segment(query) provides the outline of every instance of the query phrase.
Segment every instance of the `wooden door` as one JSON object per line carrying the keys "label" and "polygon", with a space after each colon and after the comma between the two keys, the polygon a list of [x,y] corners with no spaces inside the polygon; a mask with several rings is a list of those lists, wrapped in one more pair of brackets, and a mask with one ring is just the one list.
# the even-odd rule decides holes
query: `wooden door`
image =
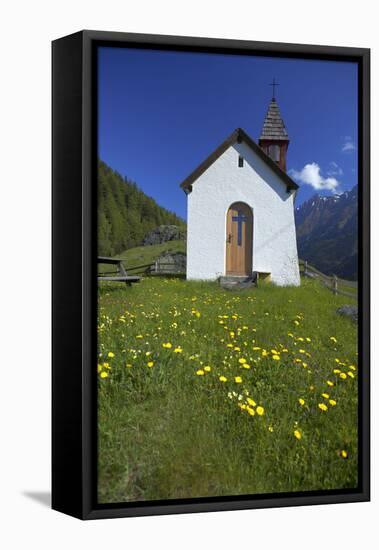
{"label": "wooden door", "polygon": [[253,219],[251,210],[246,203],[238,202],[231,205],[227,213],[226,232],[226,275],[237,275],[244,276],[252,274],[252,249],[253,227]]}

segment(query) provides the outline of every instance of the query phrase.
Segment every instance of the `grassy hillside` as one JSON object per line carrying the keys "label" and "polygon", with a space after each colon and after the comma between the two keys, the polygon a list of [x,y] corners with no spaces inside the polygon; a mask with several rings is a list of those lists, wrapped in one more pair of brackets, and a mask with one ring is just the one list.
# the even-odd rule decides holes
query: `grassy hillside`
{"label": "grassy hillside", "polygon": [[148,196],[138,187],[136,183],[122,176],[100,160],[98,167],[98,254],[104,256],[112,256],[126,249],[140,245],[146,234],[151,230],[163,224],[173,224],[184,228],[185,222],[175,214],[157,204],[155,200]]}
{"label": "grassy hillside", "polygon": [[130,289],[122,285],[102,283],[99,289],[99,347],[98,370],[99,405],[99,501],[109,502],[311,490],[355,487],[357,483],[357,328],[351,321],[336,314],[336,308],[350,300],[333,294],[316,281],[304,279],[300,288],[280,288],[269,285],[236,293],[224,291],[217,284],[146,278]]}

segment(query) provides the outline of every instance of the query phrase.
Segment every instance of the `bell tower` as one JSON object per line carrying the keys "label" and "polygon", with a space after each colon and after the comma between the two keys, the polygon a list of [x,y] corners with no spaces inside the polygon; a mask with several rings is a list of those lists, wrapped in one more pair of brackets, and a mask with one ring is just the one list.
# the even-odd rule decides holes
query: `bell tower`
{"label": "bell tower", "polygon": [[275,97],[275,86],[279,85],[273,78],[273,83],[269,85],[273,86],[273,95],[267,111],[260,137],[259,141],[259,145],[270,158],[276,162],[283,171],[286,171],[286,159],[289,142],[288,134],[280,112],[278,104]]}

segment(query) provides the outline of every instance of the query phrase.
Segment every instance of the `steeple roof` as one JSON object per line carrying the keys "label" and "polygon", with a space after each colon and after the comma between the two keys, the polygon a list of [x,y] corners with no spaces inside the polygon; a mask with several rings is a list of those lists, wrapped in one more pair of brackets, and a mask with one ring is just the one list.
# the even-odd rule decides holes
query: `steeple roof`
{"label": "steeple roof", "polygon": [[270,103],[265,119],[260,138],[260,140],[280,140],[289,141],[288,134],[284,123],[280,113],[279,107],[274,97]]}

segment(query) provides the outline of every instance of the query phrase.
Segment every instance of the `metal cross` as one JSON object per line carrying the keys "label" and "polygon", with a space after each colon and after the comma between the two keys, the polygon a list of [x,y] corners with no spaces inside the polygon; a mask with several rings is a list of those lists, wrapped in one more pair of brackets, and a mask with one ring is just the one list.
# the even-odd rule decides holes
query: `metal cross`
{"label": "metal cross", "polygon": [[241,211],[238,211],[238,215],[232,217],[232,221],[237,222],[238,224],[238,246],[241,246],[242,244],[242,223],[246,222],[246,218]]}
{"label": "metal cross", "polygon": [[275,86],[279,86],[279,82],[278,84],[275,80],[275,78],[273,78],[273,82],[269,84],[269,85],[273,87],[273,97],[271,98],[275,99]]}

